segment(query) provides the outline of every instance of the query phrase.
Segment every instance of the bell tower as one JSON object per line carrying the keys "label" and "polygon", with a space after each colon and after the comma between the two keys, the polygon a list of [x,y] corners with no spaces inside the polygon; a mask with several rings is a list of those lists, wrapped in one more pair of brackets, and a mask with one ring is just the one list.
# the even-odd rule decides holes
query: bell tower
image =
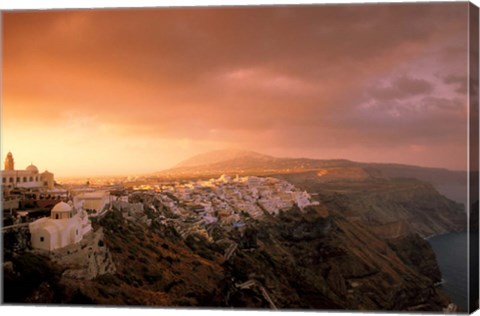
{"label": "bell tower", "polygon": [[11,152],[8,152],[8,153],[5,160],[5,166],[4,170],[7,171],[13,171],[14,169],[14,161],[13,156]]}

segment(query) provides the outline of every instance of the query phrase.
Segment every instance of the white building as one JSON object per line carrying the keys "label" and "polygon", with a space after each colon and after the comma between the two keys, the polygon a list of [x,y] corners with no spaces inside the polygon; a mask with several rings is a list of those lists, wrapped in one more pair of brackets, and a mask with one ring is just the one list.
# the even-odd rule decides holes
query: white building
{"label": "white building", "polygon": [[108,191],[100,190],[90,192],[83,192],[79,193],[73,197],[74,205],[80,208],[87,210],[94,210],[96,215],[102,212],[106,204],[110,203],[110,194]]}
{"label": "white building", "polygon": [[249,187],[256,187],[262,185],[265,180],[263,178],[252,176],[248,177],[247,176],[246,180]]}
{"label": "white building", "polygon": [[2,177],[2,185],[11,188],[17,187],[24,188],[42,188],[54,189],[54,174],[47,171],[40,173],[37,167],[32,164],[28,166],[25,170],[14,170],[14,161],[13,156],[11,152],[9,152],[6,157],[5,162],[5,168],[1,171]]}
{"label": "white building", "polygon": [[76,210],[71,205],[64,202],[60,202],[53,207],[50,218],[42,218],[34,222],[29,224],[29,228],[31,236],[31,244],[33,248],[48,250],[50,251],[74,244],[82,240],[83,236],[92,230],[92,228],[87,215],[83,210]]}

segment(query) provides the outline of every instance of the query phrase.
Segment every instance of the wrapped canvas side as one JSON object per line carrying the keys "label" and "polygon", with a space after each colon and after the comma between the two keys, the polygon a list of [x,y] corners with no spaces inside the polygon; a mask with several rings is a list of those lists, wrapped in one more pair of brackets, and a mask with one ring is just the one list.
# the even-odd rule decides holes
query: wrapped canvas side
{"label": "wrapped canvas side", "polygon": [[479,303],[479,203],[479,171],[478,167],[479,159],[479,118],[478,113],[479,107],[478,103],[479,99],[478,93],[479,77],[479,14],[478,7],[470,3],[469,12],[469,104],[469,170],[469,254],[469,312],[471,313],[478,309]]}

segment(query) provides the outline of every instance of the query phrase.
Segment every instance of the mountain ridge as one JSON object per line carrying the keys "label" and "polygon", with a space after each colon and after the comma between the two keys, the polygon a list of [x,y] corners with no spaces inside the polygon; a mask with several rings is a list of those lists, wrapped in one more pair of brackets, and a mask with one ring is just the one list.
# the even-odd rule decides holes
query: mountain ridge
{"label": "mountain ridge", "polygon": [[[345,159],[324,159],[276,157],[249,150],[237,149],[226,149],[201,153],[181,162],[172,168],[152,173],[153,176],[173,178],[187,178],[216,177],[223,174],[238,175],[272,176],[282,174],[300,174],[308,172],[318,172],[316,177],[322,181],[335,181],[339,179],[345,180],[352,176],[356,177],[360,174],[364,174],[366,178],[413,178],[433,184],[440,193],[451,199],[466,205],[466,195],[467,175],[466,171],[458,171],[435,167],[427,167],[394,163],[376,163],[358,162]],[[328,173],[328,177],[321,177],[320,173]]]}
{"label": "mountain ridge", "polygon": [[167,172],[171,170],[177,170],[180,168],[187,168],[198,167],[208,165],[215,165],[232,160],[237,161],[241,159],[257,159],[267,161],[279,161],[283,162],[292,161],[299,161],[323,163],[330,162],[336,162],[357,165],[385,166],[386,165],[398,168],[403,168],[403,167],[454,172],[467,172],[462,170],[454,170],[442,167],[433,167],[407,164],[403,163],[377,162],[360,162],[342,158],[337,158],[325,159],[306,157],[278,157],[257,152],[252,150],[232,148],[225,148],[227,149],[222,149],[205,152],[197,154],[178,163],[173,167],[155,172],[156,173],[160,173]]}
{"label": "mountain ridge", "polygon": [[223,149],[206,152],[195,155],[187,159],[180,162],[172,168],[191,167],[199,166],[207,164],[211,164],[234,159],[253,157],[260,159],[276,159],[275,157],[258,153],[254,151],[232,148],[226,148],[228,149]]}

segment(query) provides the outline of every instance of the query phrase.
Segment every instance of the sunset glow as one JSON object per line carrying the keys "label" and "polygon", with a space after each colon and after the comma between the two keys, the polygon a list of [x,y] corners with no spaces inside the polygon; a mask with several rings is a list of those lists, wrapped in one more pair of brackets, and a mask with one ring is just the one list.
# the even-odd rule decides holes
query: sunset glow
{"label": "sunset glow", "polygon": [[9,150],[14,154],[17,168],[24,168],[32,162],[42,170],[53,170],[57,176],[124,175],[154,172],[171,167],[182,160],[202,152],[230,147],[241,148],[281,157],[342,158],[358,161],[395,162],[460,170],[466,170],[467,152],[467,3],[403,4],[350,6],[334,5],[236,8],[188,8],[28,11],[3,13],[2,161]]}

